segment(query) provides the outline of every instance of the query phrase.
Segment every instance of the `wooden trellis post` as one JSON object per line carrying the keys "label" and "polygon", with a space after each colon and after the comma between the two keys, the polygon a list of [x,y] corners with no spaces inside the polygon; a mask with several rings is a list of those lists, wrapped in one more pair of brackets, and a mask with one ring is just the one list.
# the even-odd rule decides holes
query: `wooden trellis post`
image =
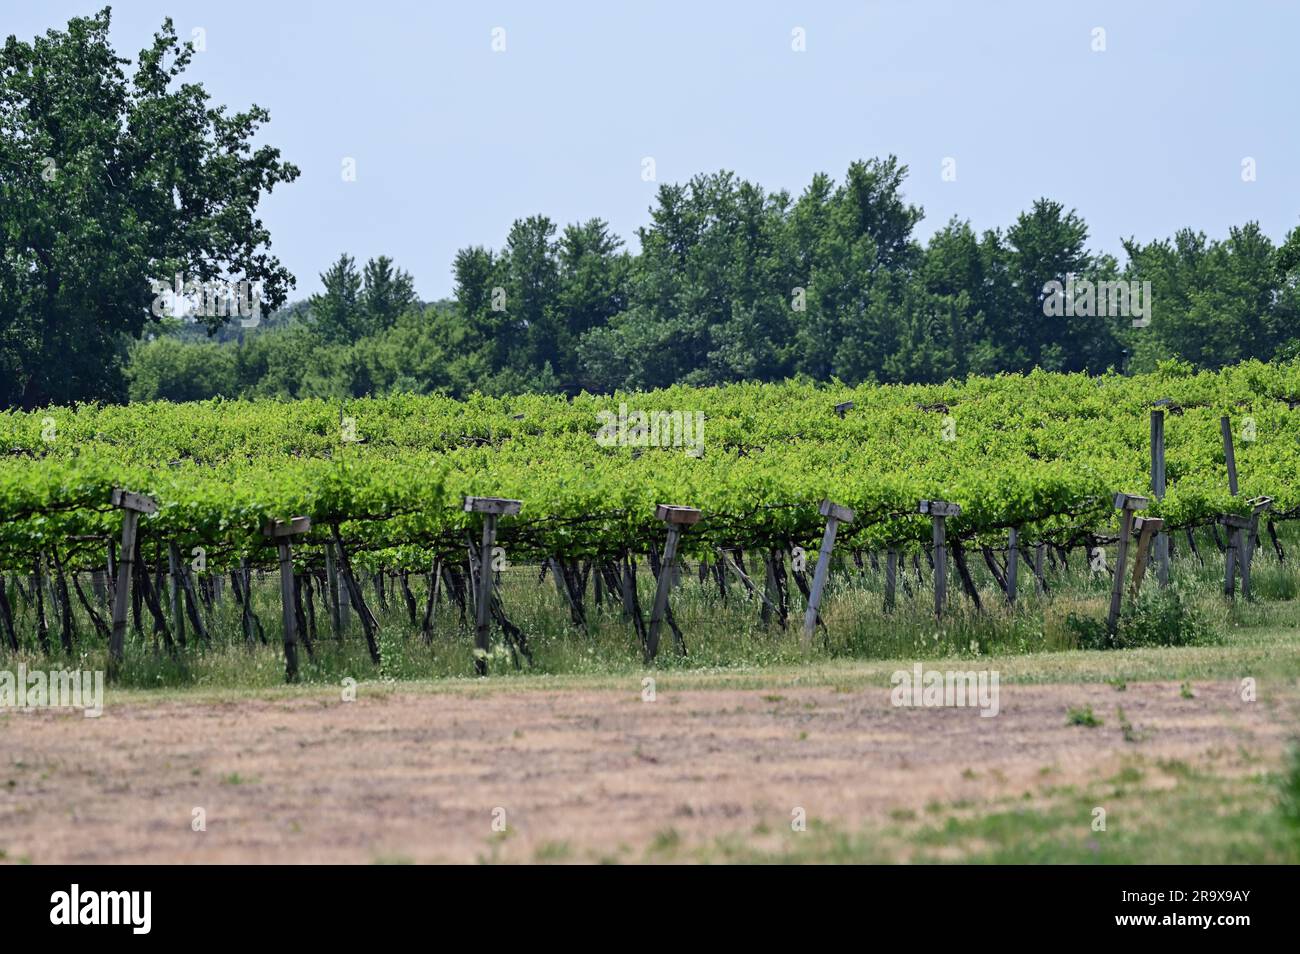
{"label": "wooden trellis post", "polygon": [[327,594],[332,632],[336,639],[342,639],[343,622],[341,612],[340,591],[333,543],[327,543],[325,547],[325,555]]}
{"label": "wooden trellis post", "polygon": [[336,579],[338,579],[339,593],[339,613],[340,637],[350,629],[353,610],[350,594],[350,588],[355,584],[350,579],[350,569],[340,567],[341,559],[341,552],[338,548],[338,542],[331,546],[336,563]]}
{"label": "wooden trellis post", "polygon": [[1018,548],[1018,528],[1010,527],[1008,533],[1008,548],[1006,578],[1007,597],[1009,604],[1015,605],[1017,594],[1019,553]]}
{"label": "wooden trellis post", "polygon": [[1265,496],[1251,500],[1252,508],[1252,514],[1247,532],[1244,540],[1242,552],[1239,557],[1241,564],[1242,593],[1243,599],[1250,600],[1250,575],[1255,545],[1255,541],[1258,537],[1258,524],[1261,515],[1271,509],[1273,502],[1273,498]]}
{"label": "wooden trellis post", "polygon": [[645,660],[648,665],[657,655],[661,627],[667,612],[668,596],[672,578],[672,570],[676,561],[679,538],[683,528],[697,523],[703,514],[700,510],[688,507],[659,504],[656,508],[656,517],[667,525],[667,536],[661,562],[645,649]]}
{"label": "wooden trellis post", "polygon": [[[1227,528],[1228,543],[1225,549],[1225,575],[1224,592],[1226,596],[1235,597],[1236,564],[1240,553],[1240,527],[1234,523],[1238,518],[1229,515],[1220,517],[1219,523]],[[1238,493],[1238,478],[1230,417],[1221,415],[1220,427],[1230,494],[1235,497]]]}
{"label": "wooden trellis post", "polygon": [[1226,514],[1219,517],[1218,523],[1226,528],[1226,533],[1228,538],[1225,553],[1224,595],[1235,599],[1237,569],[1242,553],[1242,530],[1250,530],[1250,519],[1232,514]]}
{"label": "wooden trellis post", "polygon": [[931,515],[932,521],[932,535],[934,570],[935,612],[937,617],[942,616],[946,603],[947,561],[946,538],[946,517],[960,515],[961,509],[958,504],[939,500],[921,500],[918,505],[918,513]]}
{"label": "wooden trellis post", "polygon": [[171,541],[168,545],[169,583],[169,607],[177,641],[183,646],[185,642],[185,622],[182,604],[181,565],[181,554],[175,543]]}
{"label": "wooden trellis post", "polygon": [[1134,532],[1138,535],[1137,550],[1134,566],[1130,598],[1136,600],[1144,577],[1150,556],[1153,536],[1157,542],[1163,532],[1164,522],[1162,518],[1152,518],[1136,517],[1134,523]]}
{"label": "wooden trellis post", "polygon": [[139,516],[157,512],[157,502],[149,497],[119,489],[112,490],[111,505],[123,511],[122,544],[117,566],[118,576],[114,594],[113,621],[109,649],[110,664],[115,667],[123,659],[129,601]]}
{"label": "wooden trellis post", "polygon": [[1118,493],[1114,496],[1114,506],[1121,511],[1121,523],[1107,624],[1108,631],[1113,634],[1117,628],[1122,603],[1124,587],[1124,575],[1126,570],[1129,540],[1133,530],[1135,515],[1135,511],[1145,509],[1148,505],[1147,497]]}
{"label": "wooden trellis post", "polygon": [[1225,567],[1224,594],[1230,598],[1235,597],[1236,575],[1240,575],[1242,583],[1242,595],[1244,599],[1250,599],[1250,570],[1260,515],[1270,509],[1273,501],[1269,496],[1251,500],[1252,512],[1250,518],[1229,514],[1219,516],[1218,522],[1227,529],[1228,543],[1225,552]]}
{"label": "wooden trellis post", "polygon": [[802,639],[804,650],[810,647],[818,619],[818,612],[826,581],[838,526],[841,523],[849,524],[853,522],[855,515],[853,510],[828,500],[822,500],[819,507],[819,513],[826,518],[825,529],[808,601],[803,628]]}
{"label": "wooden trellis post", "polygon": [[885,591],[884,608],[887,613],[895,609],[896,595],[896,583],[898,560],[898,550],[890,548],[886,553],[885,574]]}
{"label": "wooden trellis post", "polygon": [[238,587],[242,593],[241,618],[245,633],[246,642],[250,648],[255,644],[257,635],[257,620],[252,608],[251,585],[252,578],[248,559],[241,556],[238,574]]}
{"label": "wooden trellis post", "polygon": [[310,517],[300,516],[287,521],[281,520],[270,520],[262,529],[263,536],[274,541],[277,547],[279,560],[286,669],[286,681],[295,682],[298,675],[297,639],[295,604],[295,584],[292,561],[291,542],[293,537],[308,532],[311,527]]}
{"label": "wooden trellis post", "polygon": [[[1165,419],[1163,410],[1152,410],[1150,416],[1151,472],[1151,487],[1153,497],[1158,501],[1164,498],[1166,490],[1165,447],[1164,427]],[[1169,585],[1170,571],[1169,538],[1162,525],[1155,538],[1155,556],[1157,577],[1162,587]]]}
{"label": "wooden trellis post", "polygon": [[[759,590],[748,575],[739,566],[726,551],[719,546],[716,551],[720,563],[737,577],[745,587],[748,594],[758,596],[763,605],[764,611],[768,613],[776,612],[776,607],[771,601],[767,593]],[[775,576],[770,560],[768,566],[768,570],[774,582]]]}
{"label": "wooden trellis post", "polygon": [[489,644],[493,579],[492,564],[492,552],[495,545],[497,521],[500,516],[517,514],[521,511],[522,501],[504,498],[467,496],[464,500],[464,511],[483,514],[482,544],[478,562],[478,577],[475,595],[476,628],[475,637],[475,667],[477,675],[484,676],[488,673],[487,658]]}
{"label": "wooden trellis post", "polygon": [[1231,495],[1236,496],[1238,492],[1238,481],[1230,418],[1224,415],[1220,420],[1220,424],[1230,491]]}

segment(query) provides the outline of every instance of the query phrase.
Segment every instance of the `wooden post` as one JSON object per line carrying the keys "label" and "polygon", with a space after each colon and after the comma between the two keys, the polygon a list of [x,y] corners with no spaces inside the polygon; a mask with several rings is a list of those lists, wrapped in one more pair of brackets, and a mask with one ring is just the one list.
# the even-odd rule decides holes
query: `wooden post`
{"label": "wooden post", "polygon": [[1018,528],[1012,526],[1008,532],[1008,549],[1006,579],[1007,597],[1009,604],[1014,605],[1017,597],[1018,569]]}
{"label": "wooden post", "polygon": [[931,515],[932,521],[932,534],[934,571],[935,609],[936,617],[942,616],[946,603],[947,563],[946,536],[946,517],[959,515],[962,509],[957,504],[939,500],[921,500],[918,505],[918,513]]}
{"label": "wooden post", "polygon": [[1225,460],[1227,469],[1230,493],[1234,496],[1238,494],[1238,481],[1230,419],[1224,415],[1220,420],[1221,432],[1225,455]]}
{"label": "wooden post", "polygon": [[108,588],[107,597],[111,608],[111,604],[114,599],[114,593],[116,586],[116,560],[115,545],[113,540],[110,535],[106,548],[106,559],[105,580]]}
{"label": "wooden post", "polygon": [[117,565],[118,577],[114,595],[112,630],[109,649],[110,666],[116,668],[123,658],[130,591],[139,517],[141,513],[150,514],[157,512],[157,502],[149,497],[119,489],[112,490],[111,505],[123,510],[122,547]]}
{"label": "wooden post", "polygon": [[854,510],[834,503],[828,500],[822,500],[819,507],[819,513],[826,518],[826,524],[806,610],[802,636],[803,647],[806,651],[811,645],[818,620],[818,612],[829,569],[830,562],[839,523],[851,524],[855,517]]}
{"label": "wooden post", "polygon": [[484,511],[481,544],[476,565],[478,576],[475,582],[475,669],[478,676],[485,676],[488,672],[487,657],[490,647],[490,611],[494,579],[491,568],[491,556],[495,541],[497,514]]}
{"label": "wooden post", "polygon": [[764,588],[762,596],[762,606],[760,612],[760,616],[762,623],[765,628],[770,625],[773,607],[772,599],[777,598],[777,584],[773,558],[770,552],[762,553],[765,569]]}
{"label": "wooden post", "polygon": [[[1152,410],[1150,416],[1151,469],[1151,485],[1153,497],[1157,500],[1163,500],[1166,490],[1164,420],[1164,410]],[[1169,536],[1162,528],[1155,537],[1155,554],[1157,577],[1162,587],[1169,585],[1170,571]]]}
{"label": "wooden post", "polygon": [[276,540],[280,570],[280,580],[286,673],[286,682],[296,682],[298,672],[296,614],[294,610],[295,595],[294,590],[295,583],[293,573],[291,546],[287,537]]}
{"label": "wooden post", "polygon": [[168,544],[169,586],[169,609],[172,617],[176,640],[181,646],[185,645],[185,623],[181,601],[182,597],[181,588],[181,557],[178,547],[173,542]]}
{"label": "wooden post", "polygon": [[946,531],[944,518],[936,516],[932,518],[932,542],[934,567],[933,571],[935,608],[936,617],[942,616],[946,600],[947,563],[946,554]]}
{"label": "wooden post", "polygon": [[1250,600],[1251,596],[1250,587],[1250,579],[1251,565],[1254,549],[1253,543],[1255,530],[1257,525],[1257,517],[1252,517],[1243,531],[1239,531],[1238,542],[1239,551],[1238,553],[1239,573],[1241,581],[1241,591],[1243,600]]}
{"label": "wooden post", "polygon": [[563,572],[558,559],[551,558],[546,561],[546,570],[551,574],[554,586],[558,596],[568,605],[572,608],[572,599],[568,591],[566,583],[563,577]]}
{"label": "wooden post", "polygon": [[1108,631],[1113,634],[1117,628],[1122,603],[1124,586],[1124,575],[1126,570],[1129,539],[1133,529],[1135,511],[1145,509],[1148,504],[1147,498],[1117,492],[1114,499],[1114,506],[1121,511],[1121,523],[1107,624]]}
{"label": "wooden post", "polygon": [[242,592],[241,619],[245,634],[246,642],[250,649],[255,643],[257,637],[255,619],[251,605],[251,573],[249,569],[249,560],[245,557],[241,557],[239,562],[238,579],[238,587]]}
{"label": "wooden post", "polygon": [[[1223,415],[1220,419],[1221,435],[1224,451],[1230,494],[1234,496],[1238,494],[1238,482],[1230,418]],[[1230,526],[1227,532],[1228,540],[1225,550],[1225,574],[1224,593],[1231,597],[1235,596],[1235,583],[1238,536]]]}
{"label": "wooden post", "polygon": [[311,526],[310,517],[295,517],[288,521],[278,520],[269,521],[263,528],[262,535],[276,542],[279,560],[286,669],[286,682],[297,681],[298,673],[295,583],[292,560],[291,537],[307,532]]}
{"label": "wooden post", "polygon": [[1250,528],[1250,519],[1230,514],[1221,515],[1218,522],[1226,528],[1228,540],[1225,550],[1225,563],[1224,594],[1230,598],[1235,598],[1237,568],[1240,560],[1242,548],[1242,531]]}
{"label": "wooden post", "polygon": [[1269,496],[1252,499],[1252,513],[1249,518],[1230,514],[1220,516],[1218,522],[1227,529],[1228,543],[1225,552],[1224,594],[1230,598],[1235,597],[1235,587],[1236,577],[1239,572],[1242,583],[1242,595],[1245,600],[1250,598],[1250,571],[1254,548],[1254,539],[1257,532],[1260,515],[1270,509],[1273,501]]}
{"label": "wooden post", "polygon": [[1137,517],[1134,522],[1134,531],[1138,534],[1137,552],[1134,565],[1133,576],[1130,596],[1133,601],[1137,599],[1146,570],[1151,549],[1153,535],[1158,542],[1161,533],[1163,533],[1164,522],[1162,518],[1147,518]]}
{"label": "wooden post", "polygon": [[478,559],[478,577],[475,598],[476,628],[475,637],[475,670],[480,677],[488,674],[487,657],[489,645],[493,577],[492,566],[492,551],[495,544],[497,521],[500,516],[518,514],[522,506],[522,501],[504,498],[467,496],[464,500],[464,511],[483,513],[483,524],[481,550]]}
{"label": "wooden post", "polygon": [[1274,499],[1270,497],[1260,497],[1252,500],[1252,514],[1243,545],[1244,549],[1239,557],[1241,566],[1242,593],[1243,599],[1249,600],[1251,596],[1250,587],[1250,575],[1255,543],[1258,536],[1258,526],[1261,515],[1271,509]]}
{"label": "wooden post", "polygon": [[442,570],[442,558],[434,558],[428,581],[426,603],[421,626],[421,638],[426,645],[431,643],[433,626],[441,582]]}
{"label": "wooden post", "polygon": [[[353,611],[353,606],[351,600],[351,587],[355,584],[350,578],[350,567],[338,568],[336,565],[336,573],[341,574],[339,578],[339,612],[340,632],[346,634],[350,628]],[[341,562],[337,544],[333,546],[335,562]]]}
{"label": "wooden post", "polygon": [[[759,591],[753,581],[727,552],[721,548],[715,548],[720,564],[733,573],[745,587],[748,594],[758,596],[768,614],[776,611],[776,607],[771,601],[767,593]],[[773,570],[769,561],[769,571]],[[775,576],[773,571],[772,575],[774,580]]]}
{"label": "wooden post", "polygon": [[334,546],[331,542],[325,545],[325,555],[327,590],[327,594],[332,632],[336,639],[342,639],[342,622],[339,585]]}
{"label": "wooden post", "polygon": [[891,548],[886,552],[885,577],[885,595],[884,608],[887,613],[895,608],[896,594],[896,581],[898,558],[898,551]]}
{"label": "wooden post", "polygon": [[683,528],[697,523],[703,514],[699,509],[661,504],[656,506],[656,517],[667,524],[667,537],[660,566],[645,650],[645,661],[648,665],[657,655],[660,630],[667,611],[668,597],[672,582],[672,569],[675,564],[680,534]]}

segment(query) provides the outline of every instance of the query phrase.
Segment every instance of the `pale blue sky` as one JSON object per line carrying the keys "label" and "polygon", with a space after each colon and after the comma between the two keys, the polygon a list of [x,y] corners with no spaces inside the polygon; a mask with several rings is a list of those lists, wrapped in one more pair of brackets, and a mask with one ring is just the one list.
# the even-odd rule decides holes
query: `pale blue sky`
{"label": "pale blue sky", "polygon": [[[318,289],[318,273],[343,250],[363,259],[386,253],[413,274],[422,298],[449,294],[453,253],[469,243],[500,247],[513,218],[541,212],[561,224],[600,215],[628,242],[647,218],[656,183],[642,181],[642,158],[653,156],[661,183],[726,167],[771,189],[801,190],[817,170],[840,177],[851,160],[894,153],[911,167],[906,195],[924,207],[923,238],[956,213],[981,229],[1005,225],[1043,194],[1077,209],[1090,225],[1093,247],[1119,253],[1120,237],[1156,238],[1188,225],[1219,237],[1232,225],[1256,218],[1276,240],[1300,222],[1300,4],[1279,0],[1100,2],[737,2],[547,3],[225,0],[120,0],[114,4],[114,45],[132,58],[167,14],[184,37],[203,27],[207,45],[190,74],[232,109],[257,101],[273,115],[264,135],[303,171],[261,206],[278,254],[299,280],[293,299]],[[28,38],[104,3],[0,0],[0,34]],[[1257,162],[1257,182],[1243,183],[1240,164],[1247,155]],[[341,181],[343,157],[357,160],[356,182]],[[956,158],[956,182],[940,178],[944,157]],[[1092,52],[1093,28],[1105,28],[1106,52]],[[492,52],[493,28],[505,28],[506,51]],[[806,31],[806,52],[790,49],[795,27]]]}

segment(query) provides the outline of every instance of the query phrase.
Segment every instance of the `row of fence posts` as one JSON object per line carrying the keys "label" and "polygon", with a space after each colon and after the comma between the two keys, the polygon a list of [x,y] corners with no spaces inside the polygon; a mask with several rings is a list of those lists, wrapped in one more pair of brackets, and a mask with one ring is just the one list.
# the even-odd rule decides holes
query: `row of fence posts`
{"label": "row of fence posts", "polygon": [[[1123,602],[1130,543],[1137,540],[1129,596],[1136,599],[1152,556],[1160,586],[1168,586],[1170,575],[1169,541],[1163,519],[1138,516],[1149,505],[1146,497],[1117,492],[1113,505],[1121,513],[1107,627],[1115,632]],[[520,514],[522,501],[495,497],[465,497],[464,511],[482,515],[482,535],[475,589],[475,672],[487,675],[493,593],[492,557],[499,517]],[[122,663],[139,516],[157,512],[157,503],[148,496],[114,489],[111,504],[123,511],[121,552],[117,562],[110,644],[110,667]],[[662,625],[670,615],[669,594],[676,572],[681,533],[701,520],[702,510],[660,503],[655,516],[666,525],[666,537],[644,649],[645,662],[651,663],[658,655]],[[297,641],[292,554],[292,541],[312,529],[309,517],[297,517],[287,521],[270,521],[262,534],[278,547],[287,681],[298,677]],[[1216,521],[1228,529],[1224,593],[1235,596],[1235,579],[1240,576],[1243,598],[1250,598],[1250,565],[1257,542],[1260,516],[1271,508],[1272,498],[1253,499],[1251,517],[1223,513]],[[838,529],[855,521],[854,510],[825,499],[818,505],[825,527],[803,621],[802,645],[809,648],[821,619],[819,613]],[[920,500],[916,512],[931,517],[935,615],[941,617],[946,609],[948,572],[946,520],[962,513],[959,504],[941,500]],[[1166,492],[1164,410],[1150,412],[1151,485],[1154,498],[1161,501]],[[348,623],[349,600],[341,598],[333,545],[326,545],[325,553],[331,621],[337,635]],[[1009,531],[1005,583],[1007,600],[1014,605],[1018,594],[1019,530],[1013,526]],[[1230,494],[1238,495],[1238,480],[1230,420],[1225,416],[1220,420]],[[885,553],[885,609],[895,607],[899,551],[892,548]],[[1035,545],[1033,570],[1037,587],[1042,591],[1044,544]],[[181,620],[178,590],[173,586],[171,604],[173,619]],[[179,555],[173,545],[168,552],[173,576],[177,575]],[[754,585],[723,553],[722,557],[751,589]],[[841,418],[854,404],[846,401],[834,409]],[[674,625],[674,637],[680,652],[685,651]],[[1169,398],[1154,403],[1169,406]]]}
{"label": "row of fence posts", "polygon": [[[1122,604],[1130,541],[1138,541],[1129,595],[1136,600],[1149,561],[1152,545],[1163,533],[1163,520],[1136,516],[1149,504],[1146,497],[1119,493],[1113,501],[1121,520],[1107,626],[1115,631]],[[520,514],[522,501],[491,497],[466,497],[464,511],[482,514],[482,534],[475,591],[475,672],[487,675],[494,579],[491,569],[498,517]],[[117,564],[118,580],[114,598],[110,662],[115,666],[122,661],[139,514],[156,512],[156,503],[146,496],[114,490],[113,504],[123,510],[122,555]],[[656,658],[677,563],[681,533],[703,517],[699,509],[674,505],[657,505],[656,514],[667,530],[644,651],[647,665]],[[270,521],[262,534],[276,545],[280,572],[286,678],[290,683],[298,678],[298,665],[292,542],[312,528],[310,518],[299,517],[286,521]],[[826,523],[802,626],[802,645],[809,649],[818,626],[824,624],[819,614],[839,526],[853,523],[854,510],[824,499],[818,508]],[[935,615],[942,618],[947,604],[947,519],[962,513],[959,504],[940,500],[920,500],[916,512],[931,517]],[[1009,530],[1005,594],[1012,605],[1017,599],[1019,544],[1017,528]],[[885,609],[894,608],[899,550],[886,551],[885,578]],[[1234,520],[1234,542],[1228,549],[1230,575],[1234,548],[1241,548],[1257,525],[1258,513],[1253,519],[1223,517]],[[342,624],[337,573],[328,571],[330,612],[337,633]],[[1035,579],[1041,582],[1043,545],[1035,547]],[[1244,594],[1248,594],[1249,553],[1241,562]],[[334,562],[333,547],[326,545],[327,565]],[[172,613],[179,618],[174,596]],[[1167,568],[1159,576],[1167,583]]]}

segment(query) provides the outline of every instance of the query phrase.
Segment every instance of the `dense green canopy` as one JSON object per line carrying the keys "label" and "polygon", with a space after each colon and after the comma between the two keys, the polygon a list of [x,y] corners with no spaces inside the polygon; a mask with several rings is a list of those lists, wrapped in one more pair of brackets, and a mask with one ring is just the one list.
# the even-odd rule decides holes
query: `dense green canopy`
{"label": "dense green canopy", "polygon": [[[115,485],[154,495],[161,509],[140,523],[147,540],[203,549],[218,568],[241,556],[271,559],[260,530],[267,519],[309,515],[315,526],[300,554],[312,560],[336,524],[351,548],[396,567],[426,568],[432,556],[460,560],[474,519],[459,506],[465,495],[513,497],[525,502],[521,515],[503,520],[499,538],[514,561],[641,552],[662,536],[655,503],[699,506],[706,516],[683,541],[688,551],[715,545],[764,549],[814,546],[822,528],[817,503],[827,497],[858,512],[840,538],[843,546],[878,549],[927,541],[930,524],[915,512],[918,499],[949,499],[964,508],[950,523],[950,537],[1004,543],[1006,528],[1020,526],[1023,539],[1074,543],[1113,532],[1112,494],[1149,489],[1148,425],[1153,403],[1165,398],[1168,496],[1149,510],[1175,526],[1190,526],[1248,508],[1247,497],[1272,495],[1278,518],[1300,512],[1300,365],[1243,364],[1214,374],[1172,362],[1148,375],[1095,377],[1040,372],[925,386],[748,384],[576,398],[536,395],[468,400],[413,395],[346,401],[159,403],[0,413],[0,476],[0,568],[28,567],[36,554],[54,550],[66,565],[98,566],[121,517],[106,505]],[[1226,414],[1236,436],[1241,496],[1229,495],[1218,419]],[[842,418],[833,409],[846,400],[855,404]]]}
{"label": "dense green canopy", "polygon": [[[260,283],[260,307],[270,310],[283,304],[293,278],[267,250],[270,236],[255,213],[261,195],[298,174],[272,147],[250,145],[268,113],[258,107],[234,114],[211,104],[202,86],[181,79],[192,57],[191,45],[179,43],[170,19],[139,54],[132,71],[108,44],[109,10],[25,42],[11,36],[0,50],[0,406],[32,407],[88,399],[121,400],[128,396],[123,370],[127,342],[154,321],[155,283],[237,281]],[[226,319],[205,314],[201,320],[216,325]]]}

